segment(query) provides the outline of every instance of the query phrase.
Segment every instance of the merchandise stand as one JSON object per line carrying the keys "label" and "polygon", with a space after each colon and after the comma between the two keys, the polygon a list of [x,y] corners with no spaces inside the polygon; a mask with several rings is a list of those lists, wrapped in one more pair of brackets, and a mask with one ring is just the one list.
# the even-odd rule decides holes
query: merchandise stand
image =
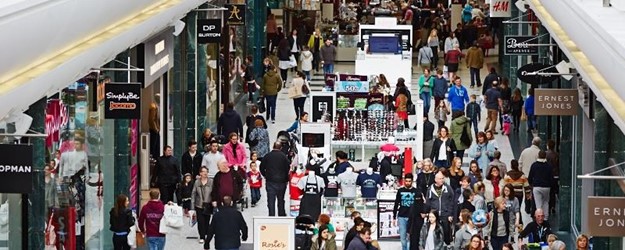
{"label": "merchandise stand", "polygon": [[[339,198],[341,197],[331,198],[322,197],[322,213],[331,216],[331,223],[335,229],[337,245],[343,245],[343,242],[345,235],[349,230],[348,225],[351,225],[350,218],[352,211],[357,211],[361,213],[361,217],[366,221],[372,223],[372,230],[377,229],[378,220],[376,199],[359,198],[353,199]],[[377,234],[373,233],[371,234],[372,239],[377,239]]]}

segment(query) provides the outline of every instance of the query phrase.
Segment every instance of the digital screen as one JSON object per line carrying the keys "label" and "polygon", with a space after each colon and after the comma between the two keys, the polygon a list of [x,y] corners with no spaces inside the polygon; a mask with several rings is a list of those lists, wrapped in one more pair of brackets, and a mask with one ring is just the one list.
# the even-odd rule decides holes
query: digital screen
{"label": "digital screen", "polygon": [[395,35],[396,36],[373,36],[369,37],[369,51],[372,53],[391,53],[396,54],[401,53],[400,40],[399,36]]}
{"label": "digital screen", "polygon": [[322,133],[302,133],[302,138],[303,138],[302,142],[302,146],[305,147],[310,147],[314,148],[323,147],[324,145],[324,134]]}

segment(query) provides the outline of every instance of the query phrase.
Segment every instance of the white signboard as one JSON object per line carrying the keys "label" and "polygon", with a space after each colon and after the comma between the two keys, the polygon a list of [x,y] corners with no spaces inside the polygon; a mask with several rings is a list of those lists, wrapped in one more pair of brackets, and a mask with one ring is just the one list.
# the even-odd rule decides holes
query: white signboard
{"label": "white signboard", "polygon": [[511,17],[511,9],[512,5],[511,0],[490,0],[490,17]]}
{"label": "white signboard", "polygon": [[254,217],[253,221],[254,229],[254,250],[288,250],[295,249],[295,221],[293,217]]}

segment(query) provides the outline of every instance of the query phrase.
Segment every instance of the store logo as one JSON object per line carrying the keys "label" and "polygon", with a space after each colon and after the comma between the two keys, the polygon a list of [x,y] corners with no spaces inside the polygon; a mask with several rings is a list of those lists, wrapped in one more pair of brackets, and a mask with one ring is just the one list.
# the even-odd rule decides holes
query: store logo
{"label": "store logo", "polygon": [[201,44],[210,43],[219,43],[221,40],[221,19],[198,19],[197,22],[198,29],[197,30],[197,42]]}
{"label": "store logo", "polygon": [[0,157],[0,184],[0,193],[31,193],[33,188],[32,170],[33,160],[33,146],[31,145],[0,144],[0,150],[3,154],[3,157]]}
{"label": "store logo", "polygon": [[227,19],[227,24],[229,25],[238,26],[245,25],[245,19],[246,5],[244,4],[224,4],[227,9],[226,13]]}
{"label": "store logo", "polygon": [[588,233],[596,237],[621,237],[625,236],[625,197],[604,197],[590,196],[588,199],[588,210],[587,214],[588,228]]}
{"label": "store logo", "polygon": [[30,173],[31,171],[32,166],[11,165],[0,165],[0,172],[4,172],[4,173],[8,172],[15,173]]}
{"label": "store logo", "polygon": [[140,106],[141,108],[141,84],[135,83],[110,83],[105,85],[106,96],[105,101],[105,119],[140,119],[141,115]]}
{"label": "store logo", "polygon": [[505,36],[505,55],[531,55],[538,54],[538,48],[536,45],[538,41],[537,37],[533,36]]}
{"label": "store logo", "polygon": [[117,100],[118,101],[123,100],[130,101],[131,99],[135,100],[139,100],[140,99],[139,95],[132,92],[117,94],[111,92],[107,92],[106,94],[106,98],[109,99]]}
{"label": "store logo", "polygon": [[564,116],[566,115],[573,116],[578,114],[578,93],[577,89],[541,89],[537,88],[539,89],[535,89],[535,115],[553,115]]}

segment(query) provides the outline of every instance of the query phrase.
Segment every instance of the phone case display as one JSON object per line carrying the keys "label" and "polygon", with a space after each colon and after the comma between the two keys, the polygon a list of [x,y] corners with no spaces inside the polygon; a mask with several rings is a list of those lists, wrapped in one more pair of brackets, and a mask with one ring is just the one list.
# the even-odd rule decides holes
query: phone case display
{"label": "phone case display", "polygon": [[343,110],[336,110],[337,114],[334,123],[334,136],[333,140],[338,141],[386,141],[388,137],[394,135],[395,125],[396,124],[395,113],[391,111],[377,110],[370,111],[345,109]]}
{"label": "phone case display", "polygon": [[393,214],[394,200],[378,200],[378,235],[377,233],[379,239],[399,239],[399,228],[398,223],[393,221]]}

